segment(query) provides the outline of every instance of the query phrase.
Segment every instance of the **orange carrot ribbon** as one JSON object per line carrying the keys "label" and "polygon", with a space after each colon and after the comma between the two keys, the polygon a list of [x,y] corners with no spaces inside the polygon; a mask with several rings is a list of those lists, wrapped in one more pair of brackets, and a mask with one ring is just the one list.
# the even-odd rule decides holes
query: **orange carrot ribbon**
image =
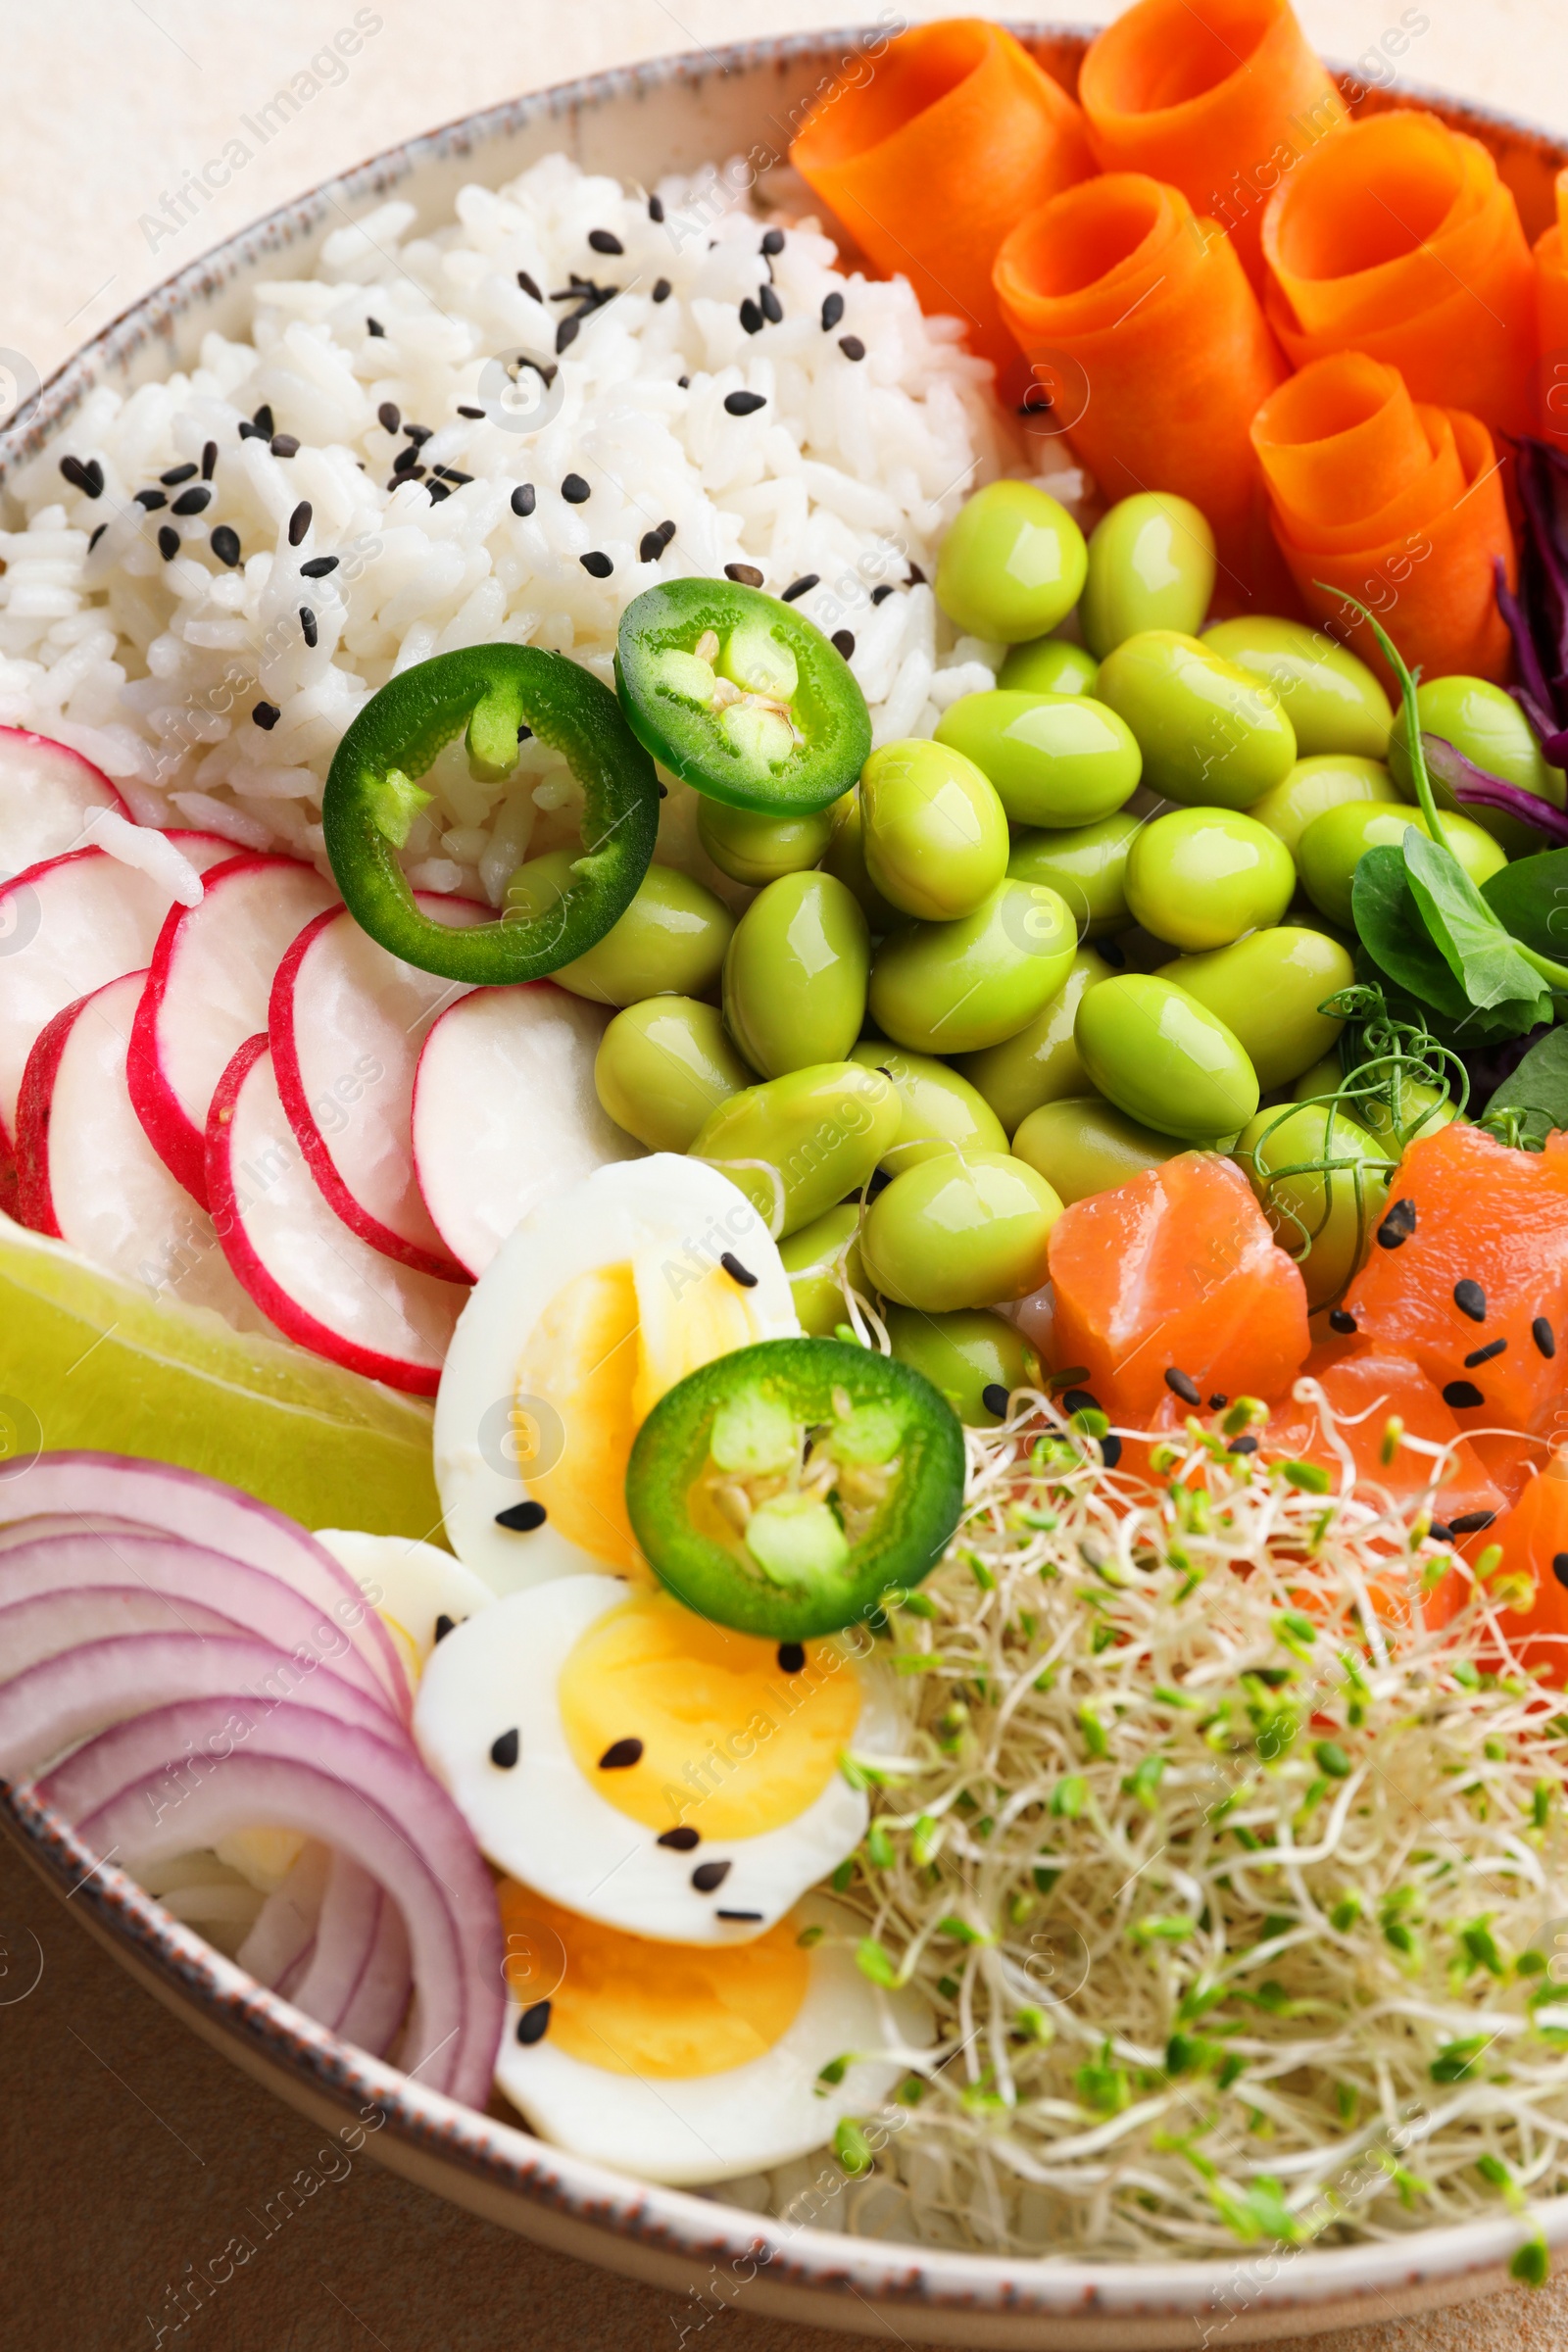
{"label": "orange carrot ribbon", "polygon": [[1538,429],[1563,448],[1568,450],[1568,171],[1567,167],[1556,175],[1557,220],[1542,234],[1535,247],[1537,315],[1540,361],[1538,375]]}

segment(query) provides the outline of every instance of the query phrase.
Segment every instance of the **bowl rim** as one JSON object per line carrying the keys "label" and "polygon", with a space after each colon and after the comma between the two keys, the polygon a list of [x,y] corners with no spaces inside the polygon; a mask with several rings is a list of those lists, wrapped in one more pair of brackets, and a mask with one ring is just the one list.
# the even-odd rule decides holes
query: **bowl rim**
{"label": "bowl rim", "polygon": [[[1496,2216],[1337,2248],[1240,2247],[1227,2257],[1141,2264],[988,2254],[788,2223],[682,2189],[648,2183],[539,2140],[521,2127],[458,2103],[348,2044],[269,1990],[187,1928],[23,1788],[0,1781],[0,1828],[63,1898],[89,1911],[102,1941],[128,1954],[166,1987],[175,2010],[198,2006],[222,2034],[246,2044],[267,2071],[287,2073],[358,2123],[369,2112],[402,2143],[612,2238],[777,2281],[881,2305],[1011,2318],[1200,2319],[1211,2313],[1294,2314],[1419,2284],[1502,2274],[1517,2246],[1537,2232],[1554,2249],[1568,2244],[1568,2192]],[[708,79],[781,68],[886,29],[851,24],[748,41],[604,70],[478,110],[387,149],[247,224],[136,299],[60,365],[0,430],[0,488],[67,423],[104,371],[127,365],[150,340],[172,343],[177,319],[338,212],[350,221],[423,167],[463,156],[536,122]],[[1536,126],[1415,84],[1379,85],[1382,103],[1419,103],[1562,155],[1562,144]],[[1006,26],[1027,42],[1087,45],[1100,26],[1008,17]]]}

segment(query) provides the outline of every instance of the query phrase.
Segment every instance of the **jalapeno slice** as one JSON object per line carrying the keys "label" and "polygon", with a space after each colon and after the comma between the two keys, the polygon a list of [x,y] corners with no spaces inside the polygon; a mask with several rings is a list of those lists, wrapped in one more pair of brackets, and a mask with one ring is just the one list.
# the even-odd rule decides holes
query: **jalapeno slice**
{"label": "jalapeno slice", "polygon": [[941,1560],[957,1523],[963,1498],[965,1457],[962,1428],[946,1399],[920,1373],[894,1359],[834,1339],[803,1338],[766,1341],[716,1358],[669,1390],[644,1422],[631,1450],[626,1483],[628,1517],[645,1554],[663,1584],[693,1610],[722,1625],[769,1640],[796,1641],[831,1633],[873,1611],[890,1589],[911,1589]]}
{"label": "jalapeno slice", "polygon": [[621,703],[631,727],[651,754],[695,790],[731,806],[776,815],[817,811],[838,799],[855,783],[871,748],[869,716],[861,690],[836,647],[806,617],[776,598],[737,584],[693,576],[649,588],[630,603],[620,618],[615,668]]}
{"label": "jalapeno slice", "polygon": [[[455,651],[415,665],[380,688],[349,725],[331,764],[323,799],[322,827],[335,879],[354,917],[371,937],[406,963],[466,983],[494,986],[538,979],[582,956],[608,933],[630,904],[650,863],[658,832],[659,785],[650,758],[630,730],[610,688],[561,653],[503,643]],[[521,919],[510,908],[496,920],[459,931],[421,914],[396,854],[429,798],[416,783],[447,743],[465,730],[470,770],[477,777],[497,781],[514,768],[519,731],[524,726],[564,755],[584,791],[583,855],[573,863],[571,887],[541,913]]]}

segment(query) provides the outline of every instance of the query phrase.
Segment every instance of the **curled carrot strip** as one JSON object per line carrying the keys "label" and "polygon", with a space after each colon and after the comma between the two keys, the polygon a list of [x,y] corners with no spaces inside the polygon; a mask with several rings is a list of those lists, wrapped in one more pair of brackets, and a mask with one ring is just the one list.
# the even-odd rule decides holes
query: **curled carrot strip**
{"label": "curled carrot strip", "polygon": [[1250,434],[1272,501],[1275,535],[1303,603],[1314,618],[1333,624],[1392,686],[1396,685],[1366,622],[1352,619],[1337,589],[1375,609],[1407,663],[1431,677],[1458,672],[1501,682],[1509,673],[1510,640],[1496,609],[1494,563],[1500,557],[1512,586],[1514,558],[1494,443],[1484,424],[1467,413],[1415,404],[1396,368],[1349,351],[1312,363],[1274,391],[1254,417]]}
{"label": "curled carrot strip", "polygon": [[1197,217],[1184,194],[1143,174],[1109,173],[1063,191],[1021,221],[999,253],[994,281],[1009,325],[1040,382],[1051,390],[1061,428],[1110,500],[1150,488],[1175,492],[1197,504],[1212,522],[1220,558],[1219,600],[1235,612],[1262,598],[1264,610],[1293,609],[1290,586],[1270,540],[1261,486],[1249,439],[1250,419],[1287,371],[1231,242]]}
{"label": "curled carrot strip", "polygon": [[915,27],[902,34],[862,82],[840,81],[791,146],[791,162],[850,231],[877,269],[907,275],[925,311],[965,319],[972,348],[1004,368],[1016,368],[1016,355],[992,290],[992,264],[1004,235],[1024,213],[1094,170],[1079,107],[1008,32],[993,23],[957,19]]}
{"label": "curled carrot strip", "polygon": [[1270,325],[1297,368],[1337,351],[1356,350],[1399,368],[1413,399],[1465,410],[1490,426],[1520,432],[1532,424],[1530,383],[1536,337],[1535,273],[1515,204],[1488,148],[1422,111],[1396,110],[1363,120],[1306,154],[1268,203],[1261,243],[1269,273],[1265,307]]}
{"label": "curled carrot strip", "polygon": [[1260,232],[1264,203],[1298,157],[1348,120],[1340,92],[1309,46],[1287,0],[1138,0],[1096,38],[1083,61],[1078,88],[1094,152],[1103,171],[1140,171],[1179,188],[1200,216],[1214,219],[1233,238],[1253,285],[1263,284]]}
{"label": "curled carrot strip", "polygon": [[1535,247],[1537,311],[1540,362],[1538,375],[1539,428],[1561,448],[1568,449],[1568,171],[1566,167],[1556,176],[1557,220],[1542,234]]}

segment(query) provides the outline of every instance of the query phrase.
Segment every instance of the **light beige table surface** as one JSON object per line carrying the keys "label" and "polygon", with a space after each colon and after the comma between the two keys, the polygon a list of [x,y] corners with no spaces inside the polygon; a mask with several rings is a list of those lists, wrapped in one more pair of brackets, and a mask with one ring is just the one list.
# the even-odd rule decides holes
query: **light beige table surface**
{"label": "light beige table surface", "polygon": [[[246,221],[390,143],[499,99],[613,64],[878,14],[875,0],[0,0],[7,108],[0,142],[0,346],[25,354],[42,375],[148,287]],[[33,2352],[149,2352],[172,2314],[167,2291],[315,2152],[313,2129],[232,2072],[120,1975],[7,1852],[0,1852],[0,1927],[31,1927],[46,1954],[38,1989],[0,2015],[0,2344]],[[681,2335],[704,2352],[829,2352],[831,2338],[732,2313],[692,2333],[692,2313],[668,2296],[597,2274],[463,2216],[361,2161],[199,2317],[164,2342],[218,2352],[678,2352]],[[1399,61],[1400,75],[1568,132],[1568,0],[1298,0],[1299,14],[1325,56],[1354,64],[1399,22],[1424,24]],[[1568,2352],[1568,2283],[1425,2322],[1395,2322],[1315,2341],[1321,2352]],[[185,227],[170,229],[162,199],[233,138],[239,125],[354,21],[369,30],[362,48]],[[1102,22],[1107,0],[1061,0],[1060,17]],[[897,0],[907,19],[946,13],[926,0]],[[1053,13],[1020,0],[1010,15]]]}

